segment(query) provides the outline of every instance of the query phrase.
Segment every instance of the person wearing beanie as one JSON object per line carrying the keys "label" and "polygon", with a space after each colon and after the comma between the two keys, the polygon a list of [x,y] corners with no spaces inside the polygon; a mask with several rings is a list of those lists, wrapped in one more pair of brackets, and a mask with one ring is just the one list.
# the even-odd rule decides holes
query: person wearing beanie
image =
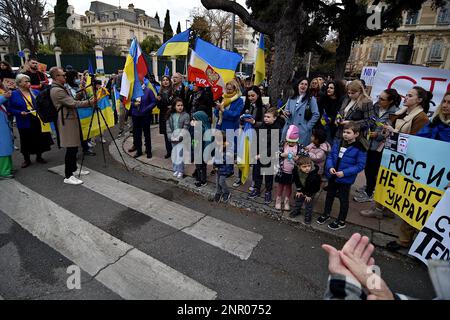
{"label": "person wearing beanie", "polygon": [[298,144],[299,138],[299,129],[294,125],[290,125],[287,132],[285,141],[280,149],[280,167],[275,179],[277,186],[277,195],[275,205],[275,209],[280,210],[282,209],[282,201],[284,195],[284,210],[289,211],[290,209],[290,199],[292,191],[293,175],[293,170],[295,166],[295,162],[298,158],[298,152],[301,150]]}

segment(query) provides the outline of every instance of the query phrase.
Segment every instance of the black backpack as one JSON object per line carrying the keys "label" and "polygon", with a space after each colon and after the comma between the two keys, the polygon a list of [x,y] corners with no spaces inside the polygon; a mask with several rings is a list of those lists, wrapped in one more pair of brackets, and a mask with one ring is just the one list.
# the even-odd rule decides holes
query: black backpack
{"label": "black backpack", "polygon": [[41,91],[40,93],[36,98],[36,110],[39,116],[44,123],[57,122],[58,112],[51,99],[50,92],[51,88],[50,86]]}

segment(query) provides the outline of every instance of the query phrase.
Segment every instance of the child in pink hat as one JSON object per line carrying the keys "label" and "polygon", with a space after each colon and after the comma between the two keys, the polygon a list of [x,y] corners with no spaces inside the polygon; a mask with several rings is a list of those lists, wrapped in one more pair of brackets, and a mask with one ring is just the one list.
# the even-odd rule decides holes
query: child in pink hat
{"label": "child in pink hat", "polygon": [[289,211],[290,209],[290,199],[292,191],[293,175],[292,173],[294,168],[296,159],[298,159],[297,155],[299,150],[298,140],[299,142],[299,129],[294,125],[290,125],[287,132],[286,136],[286,140],[282,147],[280,151],[280,167],[279,171],[276,176],[275,181],[278,185],[277,186],[277,195],[275,205],[275,209],[280,210],[282,209],[282,199],[284,194],[284,210]]}

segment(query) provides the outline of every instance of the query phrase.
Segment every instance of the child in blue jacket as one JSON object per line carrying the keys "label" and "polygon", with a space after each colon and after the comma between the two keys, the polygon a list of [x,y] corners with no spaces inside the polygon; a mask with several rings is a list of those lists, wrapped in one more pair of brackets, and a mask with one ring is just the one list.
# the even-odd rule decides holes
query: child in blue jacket
{"label": "child in blue jacket", "polygon": [[351,186],[355,181],[358,173],[364,170],[367,156],[366,149],[359,140],[360,134],[360,127],[354,121],[350,121],[344,125],[343,138],[341,142],[334,144],[332,150],[328,156],[326,163],[326,173],[329,180],[328,188],[325,205],[324,212],[317,220],[317,224],[323,224],[329,219],[334,199],[337,193],[340,201],[340,210],[338,219],[328,225],[331,230],[338,230],[346,227],[345,222],[349,207],[349,198]]}
{"label": "child in blue jacket", "polygon": [[215,143],[217,144],[218,148],[223,150],[223,152],[217,152],[220,150],[216,150],[214,158],[214,165],[217,169],[216,187],[216,193],[214,199],[215,202],[222,202],[227,203],[231,196],[231,194],[226,182],[227,178],[233,175],[234,169],[234,153],[226,150],[228,144],[226,140],[226,131],[218,131],[215,135]]}

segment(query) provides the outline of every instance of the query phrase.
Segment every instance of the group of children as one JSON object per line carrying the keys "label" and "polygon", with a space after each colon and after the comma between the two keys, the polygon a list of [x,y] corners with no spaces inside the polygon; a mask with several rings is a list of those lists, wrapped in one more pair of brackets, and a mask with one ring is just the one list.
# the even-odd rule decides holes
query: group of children
{"label": "group of children", "polygon": [[[301,207],[305,206],[304,224],[311,224],[315,196],[320,190],[324,182],[328,181],[326,201],[323,213],[317,220],[317,224],[323,224],[329,220],[334,198],[338,197],[340,201],[340,210],[338,218],[327,226],[335,231],[344,228],[349,206],[350,189],[360,171],[364,170],[366,159],[366,149],[360,141],[360,127],[355,123],[350,121],[344,127],[342,140],[337,140],[332,147],[326,142],[326,134],[321,128],[314,129],[311,139],[311,144],[305,147],[299,144],[299,129],[292,124],[289,128],[285,140],[281,144],[279,152],[275,155],[270,154],[271,148],[271,135],[279,135],[283,125],[276,108],[271,108],[265,111],[263,122],[255,126],[256,132],[264,128],[267,133],[267,149],[269,158],[278,157],[278,170],[275,175],[270,172],[271,165],[262,163],[260,154],[261,146],[258,138],[256,162],[253,166],[252,178],[253,182],[248,198],[253,200],[261,195],[263,179],[265,184],[264,202],[269,205],[272,201],[273,181],[277,182],[277,192],[275,202],[275,209],[289,211],[292,218],[301,215]],[[214,165],[216,169],[216,193],[213,201],[227,203],[231,197],[231,193],[226,181],[234,172],[234,154],[227,153],[228,145],[224,131],[214,142],[224,151],[214,157]],[[179,102],[168,121],[168,132],[173,132],[178,128],[186,125],[186,121],[179,121],[184,118],[183,110]],[[206,186],[206,162],[196,165],[196,187]],[[190,126],[201,125],[203,134],[211,126],[206,115],[198,113],[194,116]],[[290,201],[292,192],[292,184],[295,184],[295,206],[291,212]],[[178,163],[174,168],[177,173],[177,177],[181,177],[184,171],[183,164]],[[171,136],[171,140],[175,147],[180,141],[179,137]],[[175,151],[177,157],[182,155]],[[206,146],[204,142],[202,152]]]}

